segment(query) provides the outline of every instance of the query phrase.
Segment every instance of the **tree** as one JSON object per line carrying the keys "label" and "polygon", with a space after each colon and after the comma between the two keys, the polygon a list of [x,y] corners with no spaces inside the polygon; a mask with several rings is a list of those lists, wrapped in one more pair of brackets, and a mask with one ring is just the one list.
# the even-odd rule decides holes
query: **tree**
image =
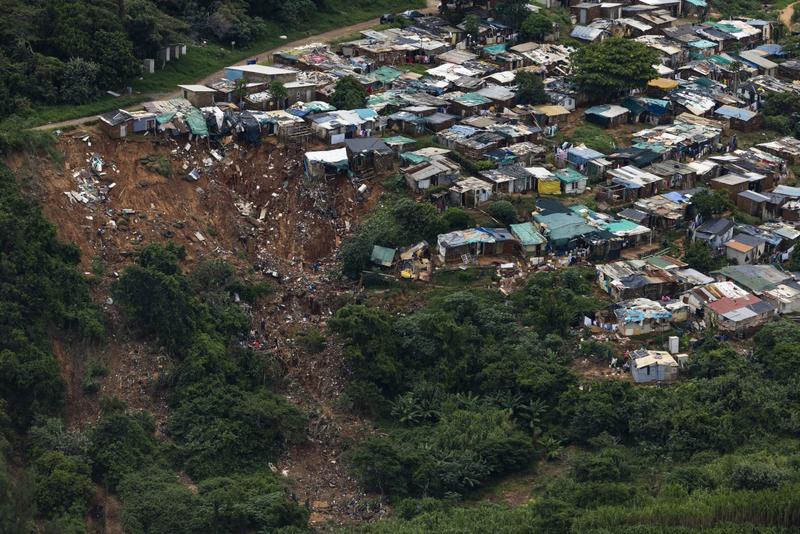
{"label": "tree", "polygon": [[517,219],[517,213],[514,205],[507,201],[496,201],[489,206],[487,212],[493,217],[502,223],[507,225],[515,223]]}
{"label": "tree", "polygon": [[125,33],[118,31],[114,32],[98,31],[94,37],[94,48],[96,52],[93,59],[100,66],[97,78],[99,86],[104,89],[117,89],[126,85],[141,73],[141,65],[133,53],[132,44]]}
{"label": "tree", "polygon": [[577,85],[595,100],[605,100],[631,90],[644,88],[649,80],[658,76],[653,66],[659,62],[657,53],[643,44],[636,41],[614,37],[579,49],[573,55],[573,78]]}
{"label": "tree", "polygon": [[152,463],[157,444],[153,435],[155,429],[153,421],[144,413],[129,415],[121,411],[114,411],[104,415],[101,419],[89,432],[91,443],[89,455],[93,462],[93,478],[104,483],[113,491],[126,475],[133,473]]}
{"label": "tree", "polygon": [[522,33],[527,37],[539,41],[543,40],[548,34],[552,32],[553,27],[553,23],[547,15],[541,12],[529,14],[522,24],[521,29]]}
{"label": "tree", "polygon": [[720,267],[721,260],[712,256],[710,247],[704,242],[699,240],[691,243],[686,247],[683,260],[691,267],[702,272],[708,272]]}
{"label": "tree", "polygon": [[247,79],[241,78],[235,81],[233,93],[237,101],[237,102],[241,103],[247,95]]}
{"label": "tree", "polygon": [[460,230],[473,227],[476,224],[474,220],[467,212],[460,208],[448,208],[444,213],[442,217],[446,224],[449,231]]}
{"label": "tree", "polygon": [[288,93],[283,83],[278,80],[275,80],[269,84],[269,91],[272,96],[273,100],[281,109],[285,107],[286,100],[288,97]]}
{"label": "tree", "polygon": [[506,24],[514,28],[519,28],[522,22],[530,12],[527,7],[527,0],[504,0],[497,6],[496,10],[501,20]]}
{"label": "tree", "polygon": [[465,33],[473,40],[477,41],[479,36],[480,18],[477,16],[472,14],[466,16],[464,23]]}
{"label": "tree", "polygon": [[789,264],[788,262],[787,268],[791,271],[795,272],[800,271],[800,247],[796,246],[793,249],[789,259]]}
{"label": "tree", "polygon": [[733,205],[726,193],[719,191],[702,191],[692,196],[692,205],[697,213],[705,220],[717,215],[724,213],[732,209]]}
{"label": "tree", "polygon": [[741,76],[744,66],[741,61],[733,61],[729,68],[733,74],[732,85],[732,91],[735,95],[738,92]]}
{"label": "tree", "polygon": [[361,83],[354,77],[349,75],[342,78],[336,83],[333,95],[332,94],[331,102],[337,109],[344,110],[363,108],[366,102],[367,95]]}
{"label": "tree", "polygon": [[91,480],[89,465],[82,461],[68,457],[60,452],[50,451],[35,460],[35,499],[39,513],[48,518],[52,518],[68,512],[74,507],[78,509],[80,514],[85,512],[89,499],[94,492],[94,485]]}
{"label": "tree", "polygon": [[517,92],[516,94],[517,102],[524,105],[526,104],[535,105],[547,103],[549,99],[545,91],[541,76],[536,73],[529,71],[517,71],[515,75],[515,80],[517,84]]}

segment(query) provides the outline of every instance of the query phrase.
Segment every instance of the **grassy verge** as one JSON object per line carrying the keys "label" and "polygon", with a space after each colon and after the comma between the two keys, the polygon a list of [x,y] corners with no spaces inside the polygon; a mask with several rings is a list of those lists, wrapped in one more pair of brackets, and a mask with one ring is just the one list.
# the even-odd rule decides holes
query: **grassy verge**
{"label": "grassy verge", "polygon": [[605,130],[596,126],[588,124],[584,124],[575,129],[572,135],[569,136],[571,141],[576,144],[584,144],[590,148],[607,154],[611,152],[615,149],[615,139]]}
{"label": "grassy verge", "polygon": [[[269,23],[263,37],[245,47],[233,49],[216,44],[188,47],[187,55],[176,61],[169,62],[165,68],[134,82],[134,90],[139,93],[172,92],[178,84],[195,82],[243,59],[278,47],[282,44],[372,19],[384,13],[424,7],[425,0],[330,0],[330,11],[315,14],[312,19],[297,29],[288,31],[282,25]],[[129,97],[115,98],[105,97],[89,104],[78,106],[40,106],[25,116],[25,122],[31,126],[63,121],[106,112],[145,101],[147,97],[143,95],[134,95]],[[286,35],[288,39],[282,40],[280,35]]]}

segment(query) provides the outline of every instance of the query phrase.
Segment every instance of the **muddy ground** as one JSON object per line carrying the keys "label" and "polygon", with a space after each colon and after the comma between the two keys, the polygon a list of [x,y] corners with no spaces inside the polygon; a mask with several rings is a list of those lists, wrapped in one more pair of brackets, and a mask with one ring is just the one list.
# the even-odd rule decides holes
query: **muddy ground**
{"label": "muddy ground", "polygon": [[[369,424],[350,415],[338,405],[345,374],[341,347],[330,343],[316,355],[302,350],[294,340],[304,329],[326,330],[326,320],[337,307],[353,298],[353,289],[336,276],[335,254],[338,246],[362,216],[375,206],[381,194],[380,186],[372,183],[365,197],[358,197],[355,184],[343,177],[333,181],[310,183],[303,178],[302,157],[304,150],[324,149],[320,146],[286,148],[267,138],[260,147],[243,147],[230,140],[216,155],[203,140],[188,145],[147,135],[113,141],[91,126],[61,134],[58,145],[64,161],[53,161],[43,156],[19,155],[7,163],[16,171],[27,194],[39,202],[46,217],[56,226],[59,239],[74,243],[82,250],[82,268],[92,282],[93,297],[109,317],[109,341],[101,346],[73,346],[54,338],[54,349],[67,384],[65,419],[70,427],[83,428],[100,417],[99,398],[117,396],[133,409],[151,412],[160,434],[167,417],[166,391],[159,385],[171,368],[166,350],[130,336],[110,297],[110,286],[143,244],[173,242],[186,247],[188,269],[205,258],[221,258],[234,265],[242,276],[252,281],[269,280],[276,290],[252,312],[253,342],[267,357],[276,359],[283,375],[279,391],[311,416],[307,442],[288,451],[273,467],[285,475],[298,499],[312,507],[312,525],[336,524],[374,518],[385,510],[358,490],[341,457],[356,442],[375,431]],[[87,393],[83,386],[89,362],[96,362],[108,370],[96,394]],[[120,509],[114,498],[98,492],[97,500],[108,510]],[[102,531],[119,531],[117,512],[105,520]],[[103,160],[99,173],[92,171],[93,155]],[[188,181],[185,176],[196,167],[200,180]],[[267,326],[263,333],[259,327],[263,318]],[[148,166],[147,161],[163,163]]]}

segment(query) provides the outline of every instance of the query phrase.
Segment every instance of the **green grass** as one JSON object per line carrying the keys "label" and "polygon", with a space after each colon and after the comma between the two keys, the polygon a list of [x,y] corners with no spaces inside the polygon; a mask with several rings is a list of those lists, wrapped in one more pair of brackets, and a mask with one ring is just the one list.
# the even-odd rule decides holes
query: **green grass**
{"label": "green grass", "polygon": [[67,105],[45,106],[37,107],[30,113],[24,116],[25,122],[31,126],[63,121],[93,115],[98,115],[113,110],[133,106],[149,99],[143,95],[134,95],[115,98],[110,96],[105,96],[91,103],[80,105]]}
{"label": "green grass", "polygon": [[405,64],[396,66],[397,69],[403,71],[416,73],[421,75],[425,75],[428,69],[432,68],[432,65],[418,64]]}
{"label": "green grass", "polygon": [[584,144],[589,148],[608,154],[615,150],[615,141],[613,137],[602,128],[589,124],[585,124],[578,127],[569,138],[574,144]]}
{"label": "green grass", "polygon": [[[212,43],[205,46],[189,46],[186,56],[166,64],[165,68],[134,82],[133,89],[140,93],[173,92],[178,84],[193,83],[245,58],[279,47],[283,44],[338,28],[369,20],[385,13],[425,7],[425,0],[329,0],[330,11],[316,14],[298,29],[290,30],[276,23],[268,23],[263,37],[244,47],[235,49]],[[145,94],[119,98],[105,97],[89,104],[77,106],[60,105],[56,106],[40,106],[24,116],[26,124],[32,126],[69,120],[134,105],[149,99]],[[287,35],[287,40],[280,39],[280,35]]]}

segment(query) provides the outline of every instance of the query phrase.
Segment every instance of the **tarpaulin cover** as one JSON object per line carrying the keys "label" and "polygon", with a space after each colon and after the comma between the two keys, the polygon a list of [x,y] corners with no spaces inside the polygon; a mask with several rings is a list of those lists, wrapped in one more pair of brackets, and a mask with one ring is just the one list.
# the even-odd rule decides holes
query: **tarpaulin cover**
{"label": "tarpaulin cover", "polygon": [[193,135],[204,137],[208,137],[208,130],[205,119],[200,111],[196,108],[192,108],[185,113],[185,119]]}
{"label": "tarpaulin cover", "polygon": [[176,112],[169,112],[156,116],[156,120],[159,125],[164,124],[171,121],[174,117],[176,114]]}

